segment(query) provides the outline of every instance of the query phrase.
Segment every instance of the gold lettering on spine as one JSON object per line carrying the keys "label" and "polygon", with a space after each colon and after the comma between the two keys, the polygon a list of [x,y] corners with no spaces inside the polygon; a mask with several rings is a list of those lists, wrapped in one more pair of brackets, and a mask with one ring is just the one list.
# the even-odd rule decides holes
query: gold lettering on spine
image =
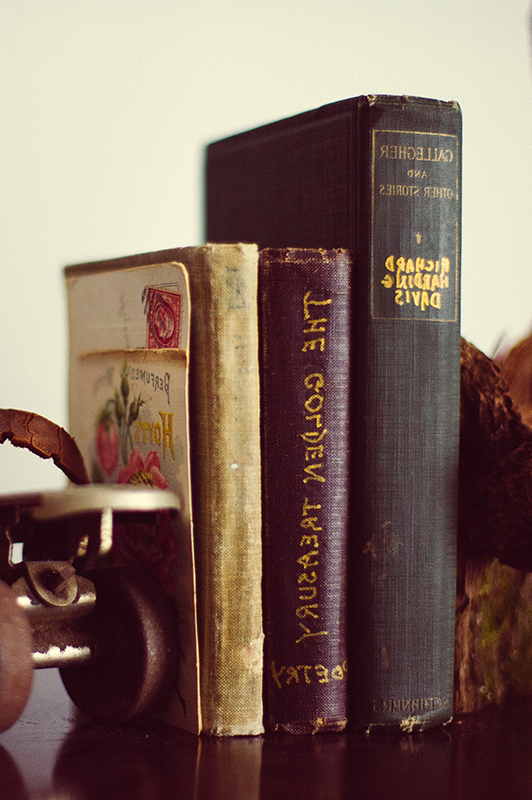
{"label": "gold lettering on spine", "polygon": [[454,154],[451,149],[438,147],[406,146],[395,144],[381,145],[379,159],[396,160],[401,160],[450,163],[454,161]]}
{"label": "gold lettering on spine", "polygon": [[[331,303],[330,299],[325,300],[311,299],[312,292],[307,292],[304,297],[303,301],[304,317],[305,325],[304,334],[313,334],[317,332],[325,332],[325,324],[328,318],[311,319],[312,315],[317,311],[317,307],[329,305]],[[306,339],[305,340],[302,350],[304,352],[311,350],[319,349],[322,353],[325,348],[325,337],[318,337],[320,338]]]}
{"label": "gold lettering on spine", "polygon": [[[270,674],[271,678],[280,691],[285,687],[296,686],[300,683],[311,684],[318,684],[329,683],[332,681],[347,681],[348,669],[347,659],[340,664],[333,664],[328,666],[321,663],[313,665],[306,664],[288,665],[277,666],[274,660],[270,662]],[[431,700],[434,707],[436,706],[436,701],[440,698],[431,698],[424,701],[426,703]],[[387,701],[377,701],[377,703],[384,703]],[[418,701],[419,706],[422,701]]]}
{"label": "gold lettering on spine", "polygon": [[432,308],[441,309],[442,301],[442,290],[450,290],[450,275],[451,263],[450,258],[433,259],[417,257],[416,258],[391,255],[385,259],[384,265],[385,273],[381,283],[385,289],[390,289],[395,287],[394,300],[397,305],[413,304],[418,307],[424,312]]}
{"label": "gold lettering on spine", "polygon": [[[303,498],[300,525],[303,530],[300,537],[301,554],[296,560],[298,568],[297,581],[297,595],[300,605],[294,609],[298,630],[302,631],[296,639],[296,644],[316,636],[327,636],[328,632],[320,622],[320,584],[318,579],[320,563],[320,536],[323,529],[322,504],[312,500],[305,494]],[[306,423],[305,431],[299,434],[304,443],[302,470],[302,485],[311,484],[317,492],[326,482],[325,468],[327,453],[327,431],[324,420],[327,409],[327,401],[325,373],[319,369],[304,376],[303,383],[304,395],[302,415]],[[316,351],[322,353],[326,352],[328,325],[327,309],[331,304],[333,299],[318,296],[309,291],[303,297],[302,319],[304,340],[302,352]],[[286,683],[297,680],[298,672],[303,666],[281,668],[288,677]],[[310,682],[309,673],[310,667],[304,667],[305,682]],[[278,686],[280,673],[276,673]]]}
{"label": "gold lettering on spine", "polygon": [[410,714],[437,710],[442,708],[448,704],[448,699],[444,697],[433,696],[428,697],[404,698],[375,699],[373,702],[373,710],[378,713],[386,712]]}

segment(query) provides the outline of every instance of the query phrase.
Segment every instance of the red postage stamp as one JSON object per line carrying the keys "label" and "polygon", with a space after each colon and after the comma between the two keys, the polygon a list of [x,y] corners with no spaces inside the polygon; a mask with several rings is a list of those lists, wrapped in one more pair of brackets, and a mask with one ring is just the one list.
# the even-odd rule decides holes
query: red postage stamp
{"label": "red postage stamp", "polygon": [[147,328],[146,347],[150,349],[171,348],[178,348],[181,328],[181,294],[153,287],[147,287]]}

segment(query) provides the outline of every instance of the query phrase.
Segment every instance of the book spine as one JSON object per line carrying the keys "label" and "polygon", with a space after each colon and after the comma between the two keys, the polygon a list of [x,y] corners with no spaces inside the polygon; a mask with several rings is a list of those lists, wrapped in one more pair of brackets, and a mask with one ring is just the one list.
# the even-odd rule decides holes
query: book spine
{"label": "book spine", "polygon": [[261,251],[260,270],[263,503],[265,658],[265,726],[270,729],[292,733],[312,733],[343,730],[347,721],[347,660],[346,595],[349,474],[348,468],[350,375],[351,259],[348,251],[287,249]]}
{"label": "book spine", "polygon": [[258,315],[257,308],[258,254],[255,246],[207,246],[190,250],[189,274],[191,289],[191,353],[190,386],[192,482],[195,547],[197,557],[201,703],[203,732],[216,735],[249,735],[262,733],[262,669],[263,647],[261,584],[260,425],[258,354]]}
{"label": "book spine", "polygon": [[404,98],[370,98],[359,108],[357,150],[358,254],[366,266],[356,287],[359,309],[354,311],[357,364],[356,420],[354,499],[358,515],[352,539],[354,605],[353,642],[353,689],[356,721],[367,727],[419,730],[447,721],[452,717],[458,460],[460,347],[459,328],[460,208],[460,112],[454,104],[420,103]]}

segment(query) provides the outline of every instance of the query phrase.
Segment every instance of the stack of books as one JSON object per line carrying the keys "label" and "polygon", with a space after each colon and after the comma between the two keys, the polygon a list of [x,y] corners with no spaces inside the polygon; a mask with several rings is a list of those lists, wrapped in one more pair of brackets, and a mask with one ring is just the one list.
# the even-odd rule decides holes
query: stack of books
{"label": "stack of books", "polygon": [[336,103],[208,145],[206,156],[206,245],[165,250],[66,268],[70,335],[70,426],[95,481],[142,482],[173,489],[181,498],[182,513],[171,538],[139,545],[136,554],[175,600],[181,659],[167,718],[191,731],[219,735],[255,735],[266,729],[296,733],[343,730],[347,725],[413,731],[448,722],[453,712],[453,655],[455,618],[460,359],[459,309],[461,173],[461,113],[456,103],[411,97],[363,96]]}

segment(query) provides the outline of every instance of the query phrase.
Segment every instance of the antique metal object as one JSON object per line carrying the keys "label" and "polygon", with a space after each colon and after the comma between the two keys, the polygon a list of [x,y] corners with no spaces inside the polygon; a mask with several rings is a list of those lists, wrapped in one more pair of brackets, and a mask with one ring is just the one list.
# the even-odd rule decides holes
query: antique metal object
{"label": "antique metal object", "polygon": [[87,715],[96,719],[123,720],[152,709],[168,692],[176,675],[177,651],[174,618],[168,599],[153,576],[135,560],[120,564],[114,553],[117,529],[135,531],[134,525],[155,526],[179,513],[179,499],[171,492],[141,487],[92,485],[72,487],[62,491],[0,497],[0,731],[9,728],[22,713],[30,693],[33,668],[59,667],[64,684],[73,702]]}

